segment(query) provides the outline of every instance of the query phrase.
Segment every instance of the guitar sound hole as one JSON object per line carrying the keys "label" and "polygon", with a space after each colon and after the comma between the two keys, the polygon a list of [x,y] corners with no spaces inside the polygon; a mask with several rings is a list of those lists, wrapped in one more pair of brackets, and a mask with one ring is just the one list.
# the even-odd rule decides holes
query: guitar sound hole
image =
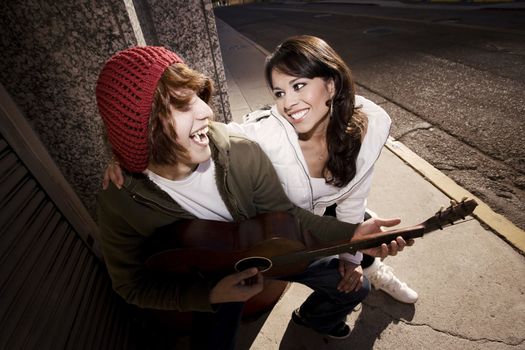
{"label": "guitar sound hole", "polygon": [[235,270],[239,272],[250,268],[256,267],[260,272],[264,272],[269,270],[272,266],[272,262],[270,259],[263,257],[248,257],[238,261],[235,265]]}

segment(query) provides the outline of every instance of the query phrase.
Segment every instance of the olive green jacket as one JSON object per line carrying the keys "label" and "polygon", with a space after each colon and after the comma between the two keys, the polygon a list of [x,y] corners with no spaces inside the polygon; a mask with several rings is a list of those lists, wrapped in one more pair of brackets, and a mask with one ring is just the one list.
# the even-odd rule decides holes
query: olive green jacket
{"label": "olive green jacket", "polygon": [[[208,295],[212,286],[210,281],[198,276],[181,280],[154,275],[144,268],[144,262],[147,257],[144,247],[147,240],[157,228],[170,224],[177,220],[195,218],[143,174],[125,174],[125,181],[121,191],[111,184],[109,188],[98,195],[98,216],[103,254],[115,291],[129,303],[142,307],[186,311],[212,311]],[[280,211],[289,212],[299,220],[301,228],[309,230],[322,240],[351,238],[356,225],[339,222],[333,218],[317,216],[292,204],[285,195],[271,162],[257,144],[243,136],[232,134],[221,123],[210,123],[210,144],[216,168],[216,180],[219,191],[234,220],[238,221],[250,218],[262,213]]]}

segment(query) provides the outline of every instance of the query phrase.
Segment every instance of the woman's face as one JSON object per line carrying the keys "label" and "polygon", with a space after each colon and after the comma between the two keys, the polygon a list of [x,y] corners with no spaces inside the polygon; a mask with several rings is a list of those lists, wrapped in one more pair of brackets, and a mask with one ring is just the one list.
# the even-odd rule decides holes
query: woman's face
{"label": "woman's face", "polygon": [[207,135],[209,120],[213,115],[211,108],[192,91],[192,98],[187,107],[180,109],[171,108],[171,115],[173,119],[177,136],[178,143],[185,148],[188,154],[188,161],[177,164],[181,167],[180,171],[188,170],[192,171],[197,165],[208,160],[212,154],[209,145],[209,139]]}
{"label": "woman's face", "polygon": [[327,80],[317,77],[313,79],[291,76],[274,69],[271,76],[274,96],[278,110],[294,127],[298,134],[306,133],[313,131],[325,132],[329,119],[325,118],[329,112],[329,107],[325,104],[333,97],[334,87],[333,79]]}

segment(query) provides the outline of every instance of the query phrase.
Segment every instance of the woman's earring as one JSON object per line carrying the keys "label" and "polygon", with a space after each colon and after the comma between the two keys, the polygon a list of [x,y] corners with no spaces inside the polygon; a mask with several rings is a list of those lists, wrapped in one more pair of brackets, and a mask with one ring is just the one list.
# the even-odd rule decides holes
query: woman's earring
{"label": "woman's earring", "polygon": [[333,109],[333,97],[330,101],[329,111],[329,115],[330,119],[332,117]]}

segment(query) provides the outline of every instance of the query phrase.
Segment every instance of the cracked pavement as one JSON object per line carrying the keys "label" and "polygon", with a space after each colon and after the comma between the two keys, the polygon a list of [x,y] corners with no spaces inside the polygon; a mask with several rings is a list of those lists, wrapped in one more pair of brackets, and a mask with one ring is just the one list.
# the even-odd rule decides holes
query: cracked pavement
{"label": "cracked pavement", "polygon": [[395,103],[358,85],[358,92],[379,104],[388,112],[393,121],[391,132],[393,138],[400,141],[417,154],[470,192],[477,196],[521,228],[525,228],[525,176],[504,162],[488,156],[445,131],[438,125],[434,125]]}

